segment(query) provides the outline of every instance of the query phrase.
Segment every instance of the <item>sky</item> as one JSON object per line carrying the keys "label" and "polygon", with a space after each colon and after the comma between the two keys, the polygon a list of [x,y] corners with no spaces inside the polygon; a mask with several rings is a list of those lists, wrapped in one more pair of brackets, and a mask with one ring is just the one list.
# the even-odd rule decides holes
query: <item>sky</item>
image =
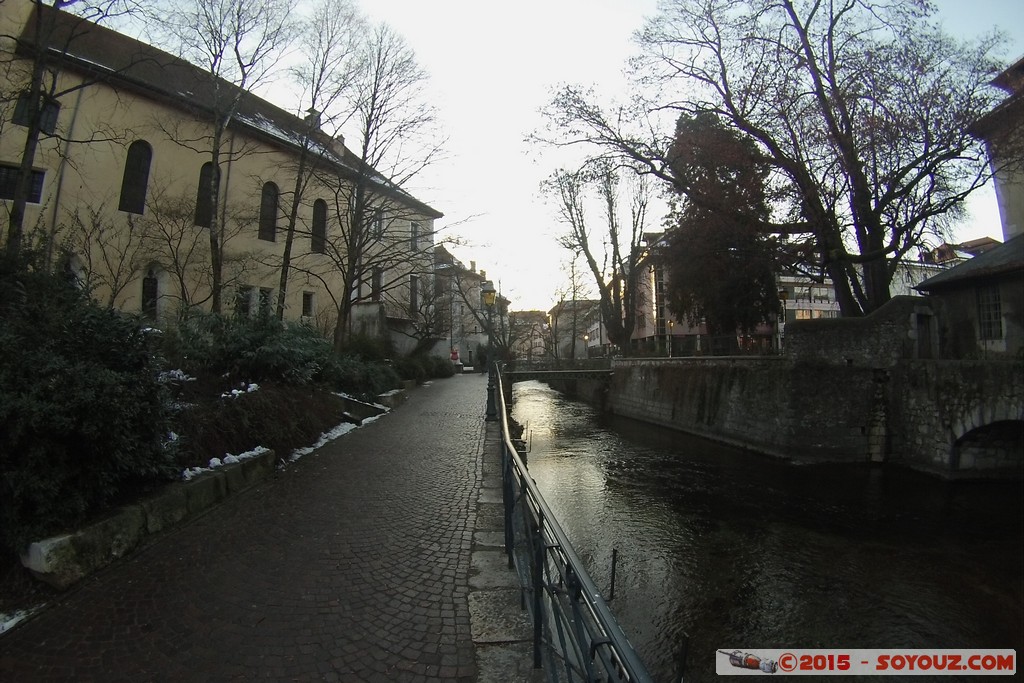
{"label": "sky", "polygon": [[[403,35],[430,76],[431,88],[448,141],[446,159],[429,168],[409,186],[413,194],[446,215],[435,223],[445,237],[458,237],[464,243],[450,250],[467,266],[474,261],[512,302],[513,310],[551,309],[567,284],[566,251],[554,242],[560,231],[553,206],[542,197],[538,185],[560,165],[554,151],[526,142],[526,136],[545,125],[539,111],[560,83],[591,85],[612,97],[625,93],[623,69],[629,56],[637,52],[631,36],[656,9],[656,0],[520,0],[514,3],[474,0],[358,0],[371,21],[385,21]],[[1012,43],[1003,56],[1008,61],[1024,55],[1024,11],[1019,0],[938,0],[939,17],[948,32],[962,38],[975,37],[998,27],[1008,33]],[[984,236],[1002,239],[994,193],[990,187],[971,196],[968,219],[954,231],[958,242]],[[651,217],[651,229],[660,227],[660,215]]]}

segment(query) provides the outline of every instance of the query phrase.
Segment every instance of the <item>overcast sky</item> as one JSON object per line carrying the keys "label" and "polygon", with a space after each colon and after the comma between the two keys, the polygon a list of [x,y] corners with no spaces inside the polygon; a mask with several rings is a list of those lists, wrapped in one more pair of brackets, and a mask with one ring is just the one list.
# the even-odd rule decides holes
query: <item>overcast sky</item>
{"label": "overcast sky", "polygon": [[[537,187],[558,165],[552,153],[523,142],[526,136],[543,125],[538,109],[548,101],[553,87],[563,83],[595,84],[603,92],[614,94],[624,91],[623,66],[635,49],[631,35],[656,8],[656,0],[520,0],[513,2],[470,0],[359,0],[370,19],[387,22],[406,38],[429,75],[448,137],[448,159],[425,172],[412,187],[416,195],[446,215],[438,222],[469,242],[452,250],[467,265],[474,260],[512,301],[513,310],[548,309],[557,301],[556,290],[565,287],[565,252],[553,242],[559,229],[551,206],[542,200]],[[962,37],[973,37],[997,27],[1009,33],[1012,41],[1006,59],[1024,56],[1024,12],[1021,0],[939,0],[938,4],[946,30]],[[976,195],[971,203],[972,218],[956,231],[960,241],[988,235],[1001,239],[994,194],[989,190]],[[660,216],[650,218],[654,230],[660,225]]]}

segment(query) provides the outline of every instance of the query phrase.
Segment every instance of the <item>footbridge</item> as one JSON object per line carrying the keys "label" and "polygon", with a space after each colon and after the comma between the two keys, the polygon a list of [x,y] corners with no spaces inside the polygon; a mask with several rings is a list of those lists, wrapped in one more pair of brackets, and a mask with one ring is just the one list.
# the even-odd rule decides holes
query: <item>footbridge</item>
{"label": "footbridge", "polygon": [[502,371],[502,375],[510,382],[533,380],[548,381],[610,378],[613,373],[611,366],[611,360],[602,358],[571,361],[550,361],[526,363],[520,362],[506,366]]}

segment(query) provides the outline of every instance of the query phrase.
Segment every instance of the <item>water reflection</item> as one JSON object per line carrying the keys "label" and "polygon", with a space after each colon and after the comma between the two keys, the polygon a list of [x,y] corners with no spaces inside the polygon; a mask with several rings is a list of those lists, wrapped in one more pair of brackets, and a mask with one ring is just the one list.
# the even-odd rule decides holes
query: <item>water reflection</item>
{"label": "water reflection", "polygon": [[619,549],[616,595],[611,608],[658,681],[677,680],[685,658],[686,681],[714,680],[715,649],[758,648],[1015,648],[1022,651],[1022,494],[1021,483],[948,483],[911,472],[854,465],[793,465],[625,419],[602,420],[588,406],[566,400],[545,385],[529,381],[515,385],[514,417],[528,429],[530,471],[601,589],[608,590],[612,547]]}

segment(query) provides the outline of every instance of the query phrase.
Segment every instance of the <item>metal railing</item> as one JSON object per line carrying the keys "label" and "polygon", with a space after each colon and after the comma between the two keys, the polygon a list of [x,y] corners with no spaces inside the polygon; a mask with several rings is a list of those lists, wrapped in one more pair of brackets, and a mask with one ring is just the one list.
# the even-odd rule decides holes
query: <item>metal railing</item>
{"label": "metal railing", "polygon": [[510,436],[507,411],[500,370],[496,374],[502,442],[503,492],[505,523],[505,546],[510,568],[516,569],[522,588],[524,605],[531,612],[533,627],[533,666],[544,669],[548,681],[570,683],[578,681],[595,682],[623,681],[649,683],[652,679],[623,632],[539,491]]}

